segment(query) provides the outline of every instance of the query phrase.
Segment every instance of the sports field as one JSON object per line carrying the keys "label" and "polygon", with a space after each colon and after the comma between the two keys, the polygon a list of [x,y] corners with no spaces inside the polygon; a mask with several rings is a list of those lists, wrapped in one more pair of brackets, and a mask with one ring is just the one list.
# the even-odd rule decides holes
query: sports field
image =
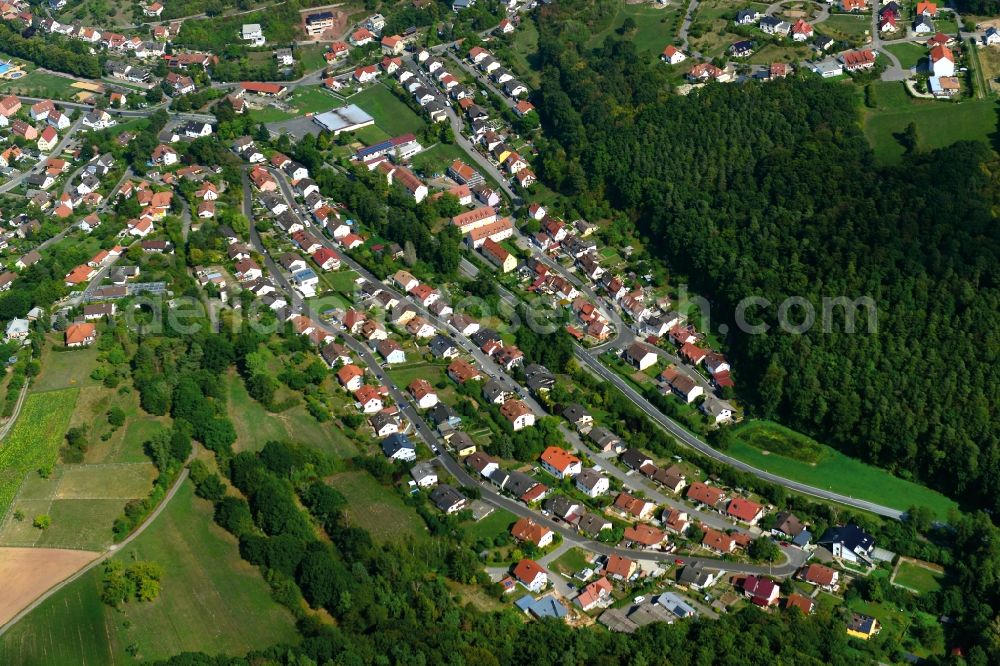
{"label": "sports field", "polygon": [[[135,559],[156,561],[164,570],[161,595],[153,603],[129,603],[124,612],[113,611],[99,600],[101,573],[100,566],[56,593],[0,638],[0,663],[62,666],[66,664],[132,664],[139,660],[158,660],[189,650],[235,655],[283,642],[296,641],[292,614],[271,599],[269,589],[256,569],[239,558],[237,541],[212,522],[212,505],[194,496],[192,484],[186,483],[148,530],[115,557],[128,561]],[[132,645],[136,652],[135,659],[125,652]]]}

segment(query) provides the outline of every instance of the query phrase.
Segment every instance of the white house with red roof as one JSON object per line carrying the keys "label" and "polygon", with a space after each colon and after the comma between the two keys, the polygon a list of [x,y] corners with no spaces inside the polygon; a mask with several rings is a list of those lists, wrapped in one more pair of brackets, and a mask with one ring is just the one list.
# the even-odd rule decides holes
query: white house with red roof
{"label": "white house with red roof", "polygon": [[678,64],[686,60],[686,55],[678,48],[672,45],[668,45],[663,51],[661,55],[661,60],[672,65]]}

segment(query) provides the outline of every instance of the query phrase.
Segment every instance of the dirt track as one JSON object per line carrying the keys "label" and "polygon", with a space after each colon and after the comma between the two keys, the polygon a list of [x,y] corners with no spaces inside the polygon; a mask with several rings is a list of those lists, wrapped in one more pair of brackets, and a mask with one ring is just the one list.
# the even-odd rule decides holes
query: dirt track
{"label": "dirt track", "polygon": [[66,578],[100,555],[96,552],[76,550],[35,548],[0,548],[0,586],[3,590],[0,600],[0,626],[5,623],[47,590]]}

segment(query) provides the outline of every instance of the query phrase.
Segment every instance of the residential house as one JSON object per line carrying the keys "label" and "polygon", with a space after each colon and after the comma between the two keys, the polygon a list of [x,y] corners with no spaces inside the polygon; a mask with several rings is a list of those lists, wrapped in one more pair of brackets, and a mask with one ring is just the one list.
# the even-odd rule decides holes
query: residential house
{"label": "residential house", "polygon": [[881,626],[878,620],[874,617],[858,613],[853,613],[851,619],[848,623],[846,629],[848,635],[863,640],[868,640],[878,634],[881,630]]}
{"label": "residential house", "polygon": [[856,525],[848,524],[849,525],[829,527],[816,543],[825,547],[835,558],[854,563],[870,564],[873,562],[874,538]]}
{"label": "residential house", "polygon": [[655,504],[634,496],[626,492],[621,492],[614,501],[613,506],[616,510],[624,515],[632,517],[640,520],[649,518],[656,508]]}
{"label": "residential house", "polygon": [[756,503],[741,497],[734,497],[730,502],[727,508],[727,515],[750,525],[756,525],[757,523],[764,514],[764,507]]}
{"label": "residential house", "polygon": [[515,523],[511,529],[511,534],[516,540],[524,542],[529,542],[540,548],[544,548],[552,543],[555,534],[548,528],[535,522],[528,517],[522,517]]}
{"label": "residential house", "polygon": [[430,500],[443,512],[450,515],[458,512],[464,509],[468,504],[468,499],[460,492],[450,485],[444,484],[440,484],[430,495]]}
{"label": "residential house", "polygon": [[725,492],[717,487],[710,486],[702,482],[695,482],[690,485],[685,496],[690,500],[696,503],[705,505],[709,507],[715,507],[725,498]]}
{"label": "residential house", "polygon": [[646,548],[657,548],[667,540],[667,536],[665,532],[650,525],[640,523],[626,527],[623,535],[625,540]]}
{"label": "residential house", "polygon": [[733,552],[736,547],[736,543],[734,539],[728,535],[722,532],[713,529],[705,528],[701,545],[706,548],[720,554],[728,554]]}
{"label": "residential house", "polygon": [[65,346],[71,348],[87,346],[93,343],[96,339],[96,328],[94,324],[90,323],[73,323],[68,326],[64,335]]}
{"label": "residential house", "polygon": [[778,585],[771,579],[761,576],[749,575],[744,579],[742,587],[745,595],[753,604],[765,608],[776,604],[778,600],[780,591]]}
{"label": "residential house", "polygon": [[429,409],[437,405],[438,401],[438,397],[432,385],[425,379],[419,378],[411,382],[407,389],[420,409]]}
{"label": "residential house", "polygon": [[640,371],[642,371],[656,364],[658,360],[656,352],[650,347],[644,343],[636,342],[628,347],[625,354],[626,360]]}
{"label": "residential house", "polygon": [[800,578],[806,582],[820,587],[831,592],[837,591],[839,584],[839,572],[827,566],[817,563],[811,563],[800,572]]}
{"label": "residential house", "polygon": [[628,581],[635,575],[638,570],[638,563],[632,559],[617,555],[610,555],[605,566],[605,576],[610,578],[624,581]]}
{"label": "residential house", "polygon": [[611,583],[606,577],[602,577],[585,586],[574,600],[578,607],[585,612],[610,604],[613,600],[611,593],[613,588]]}
{"label": "residential house", "polygon": [[428,488],[437,485],[438,481],[438,474],[435,465],[431,462],[424,461],[416,464],[410,469],[410,474],[415,484],[420,488]]}
{"label": "residential house", "polygon": [[661,55],[661,60],[666,63],[673,65],[683,62],[688,57],[679,49],[672,45],[667,45],[664,49]]}
{"label": "residential house", "polygon": [[541,454],[541,467],[558,479],[573,477],[581,473],[582,469],[582,465],[581,460],[564,449],[556,446],[550,446]]}
{"label": "residential house", "polygon": [[594,498],[598,497],[608,492],[610,484],[608,479],[594,469],[583,469],[576,477],[574,481],[576,488],[589,497]]}
{"label": "residential house", "polygon": [[365,385],[360,387],[354,394],[355,400],[360,406],[363,413],[372,414],[382,410],[383,404],[379,391],[374,387]]}
{"label": "residential house", "polygon": [[356,365],[352,364],[347,364],[340,368],[336,373],[338,381],[346,390],[353,393],[359,390],[363,384],[364,371]]}
{"label": "residential house", "polygon": [[416,455],[415,446],[406,434],[397,432],[392,434],[384,439],[381,444],[382,451],[390,460],[399,461],[410,462],[416,459]]}
{"label": "residential house", "polygon": [[533,426],[535,422],[535,415],[527,405],[521,400],[509,400],[500,407],[500,413],[511,425],[514,431],[518,431],[527,427]]}
{"label": "residential house", "polygon": [[514,568],[513,574],[517,581],[530,591],[536,593],[540,593],[548,584],[548,579],[547,572],[537,563],[529,559],[521,559]]}
{"label": "residential house", "polygon": [[717,582],[721,577],[723,572],[712,569],[707,569],[703,563],[696,561],[690,564],[686,564],[680,572],[678,576],[678,583],[698,592],[709,588]]}

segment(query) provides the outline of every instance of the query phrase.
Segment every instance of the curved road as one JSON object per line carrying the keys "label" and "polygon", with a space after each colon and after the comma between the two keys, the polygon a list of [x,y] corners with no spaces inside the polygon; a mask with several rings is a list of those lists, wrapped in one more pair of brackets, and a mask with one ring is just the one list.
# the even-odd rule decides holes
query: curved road
{"label": "curved road", "polygon": [[[562,535],[565,541],[604,555],[619,555],[631,558],[671,563],[679,560],[685,564],[700,562],[709,567],[750,574],[768,574],[781,577],[793,574],[808,557],[801,551],[785,551],[785,561],[778,565],[751,565],[704,557],[693,557],[653,551],[623,549],[583,538],[574,530],[537,512],[518,502],[496,492],[487,483],[479,483],[454,458],[439,447],[436,434],[418,413],[409,399],[383,369],[367,345],[347,334],[343,330],[320,319],[305,306],[270,256],[257,233],[254,220],[249,182],[244,168],[244,211],[250,222],[251,244],[264,256],[266,266],[293,306],[291,310],[310,317],[324,330],[343,337],[348,347],[358,355],[375,375],[387,388],[404,416],[413,426],[415,431],[437,455],[436,460],[462,485],[467,487],[478,486],[483,499],[495,507],[505,509],[518,516],[529,517]],[[364,276],[368,272],[348,259],[345,263],[361,270]],[[278,181],[283,184],[282,190],[287,199],[289,193],[283,180]],[[326,245],[327,239],[321,235],[317,238]]]}

